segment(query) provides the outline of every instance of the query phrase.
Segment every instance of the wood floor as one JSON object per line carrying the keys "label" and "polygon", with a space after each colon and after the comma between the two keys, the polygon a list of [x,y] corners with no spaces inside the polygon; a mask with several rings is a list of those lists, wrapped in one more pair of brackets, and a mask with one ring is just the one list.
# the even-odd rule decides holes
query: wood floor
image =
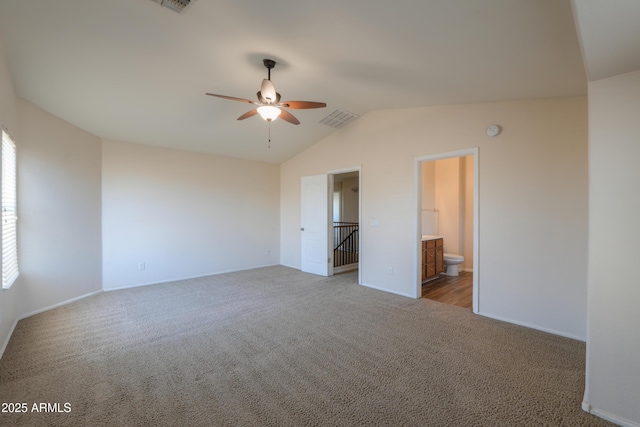
{"label": "wood floor", "polygon": [[448,304],[462,307],[472,309],[472,293],[473,273],[467,272],[460,272],[460,276],[452,277],[442,275],[438,278],[428,282],[422,285],[422,297]]}

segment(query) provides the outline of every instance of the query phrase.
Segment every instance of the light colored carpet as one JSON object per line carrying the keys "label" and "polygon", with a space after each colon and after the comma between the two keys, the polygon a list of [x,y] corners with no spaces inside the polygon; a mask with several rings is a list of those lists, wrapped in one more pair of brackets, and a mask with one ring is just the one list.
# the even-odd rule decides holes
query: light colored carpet
{"label": "light colored carpet", "polygon": [[70,403],[70,413],[0,414],[1,425],[148,426],[303,426],[307,425],[512,426],[536,425],[557,426],[612,425],[580,410],[584,384],[584,343],[473,315],[470,311],[423,299],[414,300],[358,286],[356,272],[323,278],[284,267],[272,267],[100,294],[20,321],[0,363],[0,394],[2,402],[40,403]]}

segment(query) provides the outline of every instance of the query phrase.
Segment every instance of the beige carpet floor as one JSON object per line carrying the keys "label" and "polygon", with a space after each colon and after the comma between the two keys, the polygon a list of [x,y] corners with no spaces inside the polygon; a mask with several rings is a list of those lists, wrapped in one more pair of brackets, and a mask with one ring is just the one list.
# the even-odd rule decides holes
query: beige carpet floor
{"label": "beige carpet floor", "polygon": [[[356,272],[323,278],[284,267],[271,267],[100,294],[20,321],[0,363],[0,394],[2,402],[27,403],[27,413],[0,413],[0,425],[51,426],[369,426],[601,426],[612,425],[580,410],[584,386],[585,343],[473,315],[470,311],[423,299],[414,300],[358,286]],[[48,403],[56,412],[33,412],[33,404]]]}

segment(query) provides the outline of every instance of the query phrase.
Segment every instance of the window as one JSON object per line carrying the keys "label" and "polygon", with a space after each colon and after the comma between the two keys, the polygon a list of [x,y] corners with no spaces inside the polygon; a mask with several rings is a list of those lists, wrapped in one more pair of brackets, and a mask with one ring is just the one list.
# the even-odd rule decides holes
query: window
{"label": "window", "polygon": [[14,143],[6,132],[2,130],[2,179],[1,183],[2,191],[2,287],[7,290],[18,277],[19,273],[18,266],[17,243],[17,214],[16,157],[16,147]]}

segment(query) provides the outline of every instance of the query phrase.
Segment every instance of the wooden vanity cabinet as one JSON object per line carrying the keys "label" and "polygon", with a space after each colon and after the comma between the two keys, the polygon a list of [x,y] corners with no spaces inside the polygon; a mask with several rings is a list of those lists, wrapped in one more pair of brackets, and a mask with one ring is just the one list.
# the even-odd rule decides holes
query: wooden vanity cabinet
{"label": "wooden vanity cabinet", "polygon": [[443,238],[435,239],[422,241],[422,280],[423,282],[434,278],[444,271],[443,252]]}

